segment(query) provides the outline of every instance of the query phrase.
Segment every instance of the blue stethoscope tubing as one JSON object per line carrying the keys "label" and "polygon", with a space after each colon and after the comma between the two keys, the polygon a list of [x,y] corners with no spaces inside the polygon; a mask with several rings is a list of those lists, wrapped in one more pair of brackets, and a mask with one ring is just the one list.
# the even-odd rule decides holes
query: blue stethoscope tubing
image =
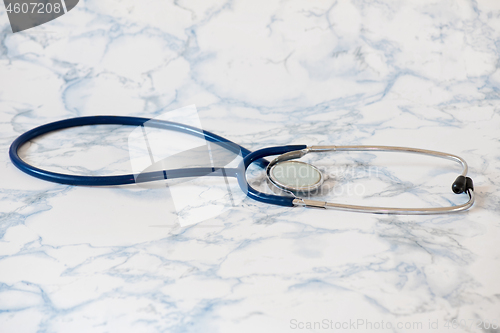
{"label": "blue stethoscope tubing", "polygon": [[[227,139],[210,132],[191,126],[169,121],[139,117],[119,116],[86,116],[67,119],[43,125],[26,132],[18,137],[11,145],[9,151],[10,158],[14,165],[22,171],[30,175],[43,180],[68,185],[93,186],[113,186],[178,178],[208,176],[227,176],[236,178],[241,189],[251,198],[265,203],[291,207],[295,206],[293,202],[294,197],[280,196],[263,193],[258,191],[249,185],[245,173],[250,164],[255,163],[265,169],[269,162],[262,158],[268,156],[277,155],[306,148],[306,145],[293,145],[279,146],[261,149],[253,152]],[[209,142],[213,142],[236,154],[242,154],[243,160],[237,168],[190,168],[155,171],[142,173],[139,177],[133,174],[110,176],[83,176],[63,174],[40,169],[25,162],[18,155],[19,148],[27,142],[35,138],[53,131],[74,127],[93,125],[117,125],[144,126],[145,122],[150,127],[180,132],[203,138]]]}
{"label": "blue stethoscope tubing", "polygon": [[[170,121],[137,117],[121,116],[90,116],[66,119],[37,127],[19,136],[12,144],[9,151],[10,158],[15,166],[29,175],[48,181],[70,185],[97,186],[106,186],[121,185],[179,178],[209,176],[227,176],[236,178],[241,189],[249,197],[255,200],[269,204],[291,207],[297,206],[302,207],[325,208],[347,211],[383,214],[403,214],[407,215],[440,214],[464,211],[468,209],[473,205],[475,200],[473,183],[471,178],[467,177],[468,168],[466,161],[455,155],[436,151],[406,147],[384,146],[320,146],[290,145],[271,147],[260,149],[253,152],[239,145],[213,133],[194,127]],[[263,193],[250,186],[246,177],[246,170],[253,163],[265,169],[268,174],[273,166],[284,161],[299,158],[311,152],[320,153],[338,151],[404,152],[433,156],[452,160],[462,165],[462,174],[458,176],[452,186],[452,191],[457,194],[466,193],[470,198],[465,204],[443,207],[415,208],[401,208],[351,205],[313,200],[297,197],[293,192],[285,191],[286,195],[281,196]],[[63,129],[88,125],[119,125],[144,126],[180,132],[203,138],[207,141],[215,143],[236,154],[240,154],[243,158],[237,168],[209,168],[205,167],[177,169],[144,172],[139,175],[132,174],[113,176],[81,176],[56,173],[38,168],[27,163],[19,157],[18,150],[25,143],[37,137],[50,132]],[[269,162],[263,157],[280,155]]]}

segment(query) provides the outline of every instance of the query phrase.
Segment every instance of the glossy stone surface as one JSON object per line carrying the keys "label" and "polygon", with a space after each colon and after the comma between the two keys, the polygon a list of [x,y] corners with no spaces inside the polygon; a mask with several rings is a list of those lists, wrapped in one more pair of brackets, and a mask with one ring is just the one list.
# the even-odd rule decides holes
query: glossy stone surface
{"label": "glossy stone surface", "polygon": [[[84,0],[63,17],[21,33],[11,34],[6,11],[0,8],[0,332],[148,332],[312,332],[305,325],[326,320],[334,328],[317,332],[338,332],[334,324],[365,323],[344,332],[370,331],[367,322],[387,325],[375,332],[468,332],[445,328],[446,321],[473,323],[500,321],[500,68],[500,1],[244,1]],[[408,146],[457,154],[468,162],[478,202],[466,213],[435,216],[391,216],[272,206],[246,199],[232,179],[215,177],[154,187],[136,186],[94,188],[65,186],[41,181],[19,171],[9,162],[8,147],[17,136],[36,126],[64,118],[101,114],[159,117],[196,124],[253,150],[265,147],[290,144],[323,145],[363,144]],[[408,154],[336,153],[311,156],[311,163],[327,170],[328,201],[372,206],[433,207],[466,202],[466,194],[455,195],[450,189],[461,168],[451,161]],[[107,126],[70,129],[42,137],[23,149],[22,156],[41,167],[57,171],[99,175],[128,173],[144,165],[140,155],[131,163],[133,128]],[[166,132],[153,143],[156,133],[148,133],[155,162],[204,143]],[[253,187],[266,191],[265,171],[252,165],[247,175]],[[173,114],[167,112],[196,103],[198,114]],[[422,329],[398,329],[397,324],[422,323]]]}

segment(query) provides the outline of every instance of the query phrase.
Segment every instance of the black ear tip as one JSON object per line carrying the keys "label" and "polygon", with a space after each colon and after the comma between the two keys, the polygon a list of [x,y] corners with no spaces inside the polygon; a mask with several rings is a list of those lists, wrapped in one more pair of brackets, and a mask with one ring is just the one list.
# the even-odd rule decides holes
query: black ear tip
{"label": "black ear tip", "polygon": [[463,193],[466,189],[467,181],[465,176],[461,175],[457,177],[455,181],[452,185],[452,191],[456,194],[458,194]]}
{"label": "black ear tip", "polygon": [[474,189],[473,182],[471,178],[467,177],[466,178],[466,186],[465,191],[469,190],[469,189],[473,191]]}

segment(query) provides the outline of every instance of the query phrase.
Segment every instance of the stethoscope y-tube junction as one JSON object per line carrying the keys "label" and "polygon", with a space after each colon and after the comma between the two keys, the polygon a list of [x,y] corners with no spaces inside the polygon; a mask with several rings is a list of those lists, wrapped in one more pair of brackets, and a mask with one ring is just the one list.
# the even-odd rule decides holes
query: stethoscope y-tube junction
{"label": "stethoscope y-tube junction", "polygon": [[[32,176],[48,181],[69,185],[102,186],[120,185],[179,178],[209,176],[235,177],[241,189],[252,199],[269,204],[292,207],[307,207],[369,213],[414,215],[421,214],[439,214],[463,211],[468,209],[474,204],[474,192],[472,180],[467,175],[468,168],[466,162],[458,156],[435,151],[403,147],[381,146],[322,146],[290,145],[265,148],[252,152],[245,148],[213,133],[195,127],[168,121],[136,117],[108,116],[91,116],[67,119],[40,126],[21,135],[13,142],[9,150],[10,157],[14,165],[22,171]],[[307,154],[312,153],[341,152],[339,151],[363,151],[415,153],[449,159],[462,164],[462,173],[455,181],[452,186],[453,193],[467,193],[470,199],[464,204],[446,207],[418,208],[402,208],[349,205],[312,200],[299,197],[293,190],[293,186],[289,188],[271,176],[272,170],[284,162],[300,158]],[[66,128],[90,125],[120,125],[145,126],[186,133],[216,144],[236,154],[240,154],[243,158],[238,168],[225,168],[207,167],[164,170],[114,176],[81,176],[56,173],[38,168],[27,163],[19,157],[18,150],[25,143],[47,133]],[[285,195],[274,195],[261,192],[253,188],[248,182],[246,176],[246,170],[252,163],[256,163],[260,167],[266,169],[266,173],[272,183],[284,191]],[[269,163],[264,157],[280,155]],[[321,183],[313,183],[310,188],[317,188]],[[314,167],[310,166],[310,170],[318,170]]]}

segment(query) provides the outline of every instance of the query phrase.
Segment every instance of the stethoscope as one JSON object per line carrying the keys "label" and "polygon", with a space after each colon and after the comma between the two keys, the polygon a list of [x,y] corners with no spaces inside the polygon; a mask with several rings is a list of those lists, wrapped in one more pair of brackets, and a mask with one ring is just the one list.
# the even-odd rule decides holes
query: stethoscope
{"label": "stethoscope", "polygon": [[[62,120],[37,127],[19,136],[11,145],[9,154],[13,164],[25,173],[44,180],[69,185],[100,186],[121,185],[188,177],[215,176],[236,178],[241,189],[252,199],[269,204],[291,207],[302,207],[325,208],[345,211],[390,214],[437,214],[463,211],[469,209],[474,203],[473,179],[467,177],[468,167],[466,161],[455,155],[435,151],[405,147],[383,146],[321,146],[289,145],[264,148],[252,152],[245,148],[213,133],[195,127],[168,121],[136,117],[114,116],[90,116]],[[18,149],[25,143],[39,136],[54,131],[74,127],[90,125],[119,125],[146,126],[150,127],[186,133],[214,143],[236,154],[242,154],[242,160],[236,168],[201,167],[143,172],[139,176],[132,174],[113,176],[83,176],[63,174],[40,169],[25,162],[18,156]],[[407,208],[377,207],[341,204],[308,199],[301,197],[319,190],[324,180],[321,171],[312,165],[296,160],[310,153],[340,152],[338,151],[358,151],[401,152],[428,155],[452,160],[461,164],[463,172],[456,179],[452,186],[452,191],[457,194],[467,192],[469,199],[466,203],[454,206],[426,208]],[[247,181],[246,170],[253,162],[264,169],[270,183],[284,195],[267,194],[256,190]],[[264,157],[280,155],[269,162]]]}

